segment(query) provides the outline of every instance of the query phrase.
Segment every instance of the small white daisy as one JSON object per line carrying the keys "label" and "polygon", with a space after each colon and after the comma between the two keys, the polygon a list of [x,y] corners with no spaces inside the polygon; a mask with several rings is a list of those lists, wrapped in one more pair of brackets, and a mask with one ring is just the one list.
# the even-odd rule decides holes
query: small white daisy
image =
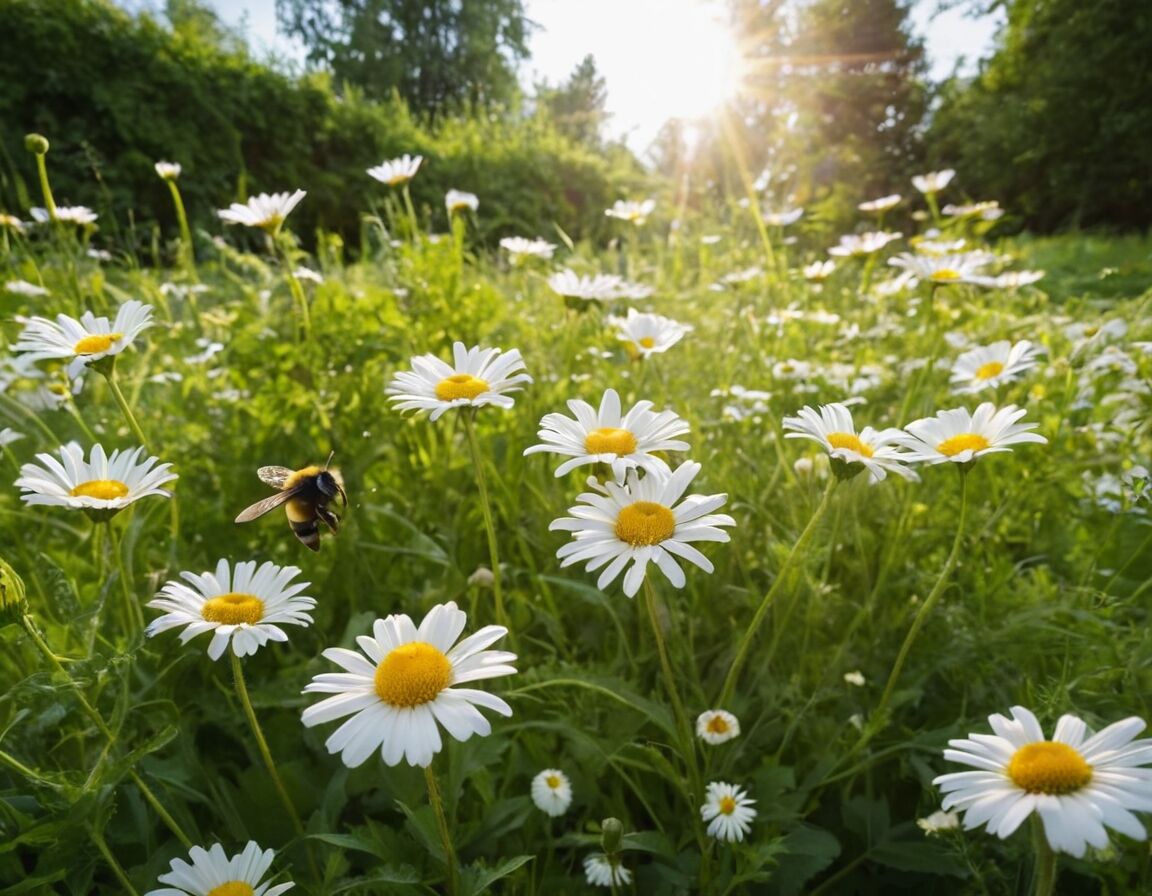
{"label": "small white daisy", "polygon": [[984,826],[1003,840],[1034,812],[1038,813],[1051,848],[1081,858],[1089,845],[1100,850],[1108,846],[1106,826],[1141,841],[1146,838],[1145,828],[1131,811],[1152,811],[1152,768],[1152,739],[1133,740],[1146,726],[1138,717],[1126,718],[1091,736],[1085,722],[1069,714],[1059,718],[1052,740],[1047,740],[1034,714],[1022,706],[1011,707],[1012,719],[996,713],[988,718],[994,734],[973,734],[967,739],[950,740],[944,758],[979,770],[941,775],[932,781],[944,792],[943,808],[963,810],[965,830]]}
{"label": "small white daisy", "polygon": [[[55,220],[62,222],[85,226],[94,224],[99,215],[87,207],[81,206],[57,206],[55,210]],[[30,213],[35,221],[39,223],[50,223],[54,217],[44,208],[31,208]]]}
{"label": "small white daisy", "polygon": [[113,322],[105,317],[97,317],[90,311],[85,312],[78,321],[66,315],[58,314],[55,322],[38,316],[28,320],[13,349],[32,362],[49,359],[70,359],[68,366],[68,377],[75,377],[88,365],[106,357],[118,355],[128,348],[142,331],[152,325],[152,307],[137,300],[131,300],[121,305]]}
{"label": "small white daisy", "polygon": [[860,671],[856,670],[845,673],[844,672],[843,679],[847,684],[857,687],[863,687],[866,683],[866,678]]}
{"label": "small white daisy", "polygon": [[144,896],[237,896],[278,896],[295,886],[293,882],[272,885],[261,881],[275,858],[275,851],[271,849],[262,851],[256,842],[250,840],[242,852],[229,859],[219,843],[207,850],[195,845],[190,851],[191,864],[177,857],[170,862],[171,871],[158,877],[159,882],[171,885],[148,891]]}
{"label": "small white daisy", "polygon": [[559,477],[582,465],[601,463],[610,465],[616,482],[622,482],[629,469],[654,469],[670,473],[667,462],[653,454],[659,451],[687,451],[690,445],[674,438],[689,431],[689,425],[673,411],[654,412],[650,401],[638,401],[626,414],[622,414],[619,396],[614,389],[604,391],[598,410],[583,400],[568,400],[574,419],[555,412],[542,417],[538,434],[543,443],[525,449],[524,455],[545,452],[571,457],[557,468],[555,476]]}
{"label": "small white daisy", "polygon": [[1036,367],[1043,348],[1027,340],[1011,343],[1007,340],[1002,340],[987,346],[980,346],[965,352],[957,359],[952,368],[951,383],[955,392],[959,394],[972,393],[1017,379],[1023,374]]}
{"label": "small white daisy", "polygon": [[958,813],[938,810],[926,817],[917,819],[916,823],[918,827],[930,836],[944,831],[957,829],[960,825],[960,817]]}
{"label": "small white daisy", "polygon": [[646,199],[642,201],[626,200],[617,200],[610,209],[605,210],[605,215],[610,217],[629,222],[637,226],[644,224],[655,208],[655,201],[651,199]]}
{"label": "small white daisy", "polygon": [[729,842],[736,841],[743,841],[757,812],[751,807],[755,800],[748,799],[746,791],[734,785],[721,782],[712,782],[707,785],[705,803],[700,809],[702,820],[708,822],[707,833],[718,840]]}
{"label": "small white daisy", "polygon": [[795,417],[784,417],[783,423],[786,438],[805,438],[821,444],[832,459],[848,467],[841,474],[834,462],[833,467],[839,474],[848,478],[867,468],[870,482],[875,483],[884,480],[890,471],[915,482],[919,476],[905,464],[914,458],[896,447],[904,435],[900,429],[890,428],[878,431],[868,426],[857,435],[851,412],[843,403],[832,403],[815,409],[806,405]]}
{"label": "small white daisy", "polygon": [[507,237],[500,240],[500,246],[511,256],[512,260],[518,262],[530,258],[551,259],[558,246],[542,239],[529,239],[521,237]]}
{"label": "small white daisy", "polygon": [[825,280],[832,274],[835,269],[835,262],[830,260],[816,261],[803,267],[802,274],[806,280],[814,282],[821,282]]}
{"label": "small white daisy", "polygon": [[319,285],[324,283],[324,277],[320,272],[305,266],[299,266],[293,270],[293,276],[300,281],[307,281]]}
{"label": "small white daisy", "polygon": [[1016,289],[1036,283],[1045,276],[1045,271],[1026,271],[1007,271],[995,276],[978,278],[976,282],[983,286],[991,288],[1007,290]]}
{"label": "small white daisy", "polygon": [[712,709],[702,713],[697,717],[695,728],[697,736],[706,743],[713,746],[721,744],[733,739],[740,735],[740,725],[736,716],[724,709]]}
{"label": "small white daisy", "polygon": [[915,188],[922,193],[927,194],[936,193],[944,189],[952,180],[956,172],[952,169],[944,169],[939,171],[913,176],[911,180]]}
{"label": "small white daisy", "polygon": [[1010,451],[1010,445],[1028,442],[1047,444],[1046,437],[1029,431],[1038,425],[1034,423],[1016,423],[1027,411],[1012,404],[998,410],[991,402],[979,404],[974,414],[963,408],[941,411],[934,417],[917,420],[905,426],[907,433],[899,442],[911,451],[908,460],[935,464],[947,462],[968,463],[985,454]]}
{"label": "small white daisy", "polygon": [[35,455],[40,465],[29,463],[23,465],[15,485],[23,491],[21,498],[28,505],[60,506],[85,510],[100,518],[108,518],[141,498],[154,495],[171,498],[171,492],[160,487],[177,479],[177,475],[169,472],[171,463],[159,463],[154,456],[140,462],[143,447],[128,451],[115,450],[108,456],[100,444],[92,446],[90,460],[85,462],[83,449],[75,441],[59,448],[60,459],[46,453]]}
{"label": "small white daisy", "polygon": [[510,409],[515,401],[508,393],[521,390],[523,384],[532,382],[532,378],[525,372],[520,352],[515,349],[504,352],[496,348],[466,347],[462,342],[453,344],[453,364],[449,365],[432,353],[412,358],[412,370],[397,373],[385,391],[398,410],[429,410],[431,422],[436,420],[449,409],[490,405]]}
{"label": "small white daisy", "polygon": [[829,254],[842,257],[855,256],[865,256],[879,251],[892,242],[902,237],[902,233],[881,231],[882,232],[868,232],[861,234],[852,234],[840,236],[838,245],[829,249]]}
{"label": "small white daisy", "polygon": [[25,223],[17,216],[0,212],[0,230],[10,230],[17,233],[22,233],[25,229]]}
{"label": "small white daisy", "polygon": [[450,214],[467,210],[474,212],[478,209],[479,201],[477,196],[471,193],[454,189],[450,189],[446,194],[445,199],[445,205],[447,210]]}
{"label": "small white daisy", "polygon": [[950,255],[931,255],[902,253],[888,260],[890,265],[901,268],[920,280],[939,285],[959,283],[982,284],[983,278],[979,270],[995,258],[987,253],[954,254]]}
{"label": "small white daisy", "polygon": [[549,277],[548,284],[552,290],[563,297],[605,302],[621,298],[624,285],[623,279],[616,275],[607,274],[579,275],[567,268]]}
{"label": "small white daisy", "polygon": [[217,212],[219,218],[228,223],[260,228],[272,234],[277,233],[288,215],[306,195],[306,191],[299,189],[290,194],[286,192],[271,194],[262,193],[249,199],[246,203],[232,203],[229,208]]}
{"label": "small white daisy", "polygon": [[626,886],[632,882],[632,873],[621,865],[618,857],[610,857],[602,853],[594,853],[584,858],[583,866],[587,882],[593,886],[611,887]]}
{"label": "small white daisy", "polygon": [[3,286],[4,291],[17,295],[33,298],[49,295],[49,290],[41,286],[22,279],[6,281]]}
{"label": "small white daisy", "polygon": [[868,213],[883,213],[896,207],[902,200],[901,194],[891,194],[876,199],[860,203],[857,205],[858,210]]}
{"label": "small white daisy", "polygon": [[687,561],[711,574],[714,565],[689,542],[700,541],[729,542],[729,535],[718,527],[736,525],[729,515],[712,513],[726,502],[727,494],[682,496],[700,470],[702,465],[688,460],[670,474],[654,469],[638,480],[635,470],[628,473],[624,484],[606,483],[603,493],[587,492],[578,496],[579,503],[568,510],[573,516],[553,520],[548,529],[573,532],[573,540],[556,551],[562,567],[585,561],[589,573],[604,567],[596,586],[604,590],[631,563],[622,587],[627,597],[633,597],[643,583],[649,561],[655,564],[676,588],[683,588],[687,579],[676,558]]}
{"label": "small white daisy", "polygon": [[154,164],[154,168],[158,176],[165,181],[174,181],[180,176],[182,169],[181,164],[164,161],[159,161]]}
{"label": "small white daisy", "polygon": [[389,186],[400,186],[410,181],[417,173],[423,161],[422,155],[412,156],[406,153],[401,157],[385,161],[379,165],[366,170],[368,174],[375,179]]}
{"label": "small white daisy", "polygon": [[572,788],[568,777],[564,772],[556,769],[546,769],[535,776],[531,783],[531,797],[537,808],[551,817],[558,817],[567,812],[572,800]]}
{"label": "small white daisy", "polygon": [[1004,211],[999,205],[998,201],[992,200],[966,204],[956,205],[952,204],[946,205],[942,210],[943,214],[953,217],[966,217],[975,218],[985,221],[996,221],[1004,215]]}
{"label": "small white daisy", "polygon": [[657,314],[637,312],[634,308],[629,308],[626,318],[611,316],[609,322],[616,327],[618,339],[627,343],[630,352],[641,358],[647,358],[653,354],[665,352],[683,338],[694,327]]}
{"label": "small white daisy", "polygon": [[485,649],[508,632],[503,626],[490,625],[457,643],[467,621],[466,614],[452,602],[431,608],[418,628],[406,614],[394,614],[374,622],[373,637],[361,636],[356,640],[363,654],[343,648],[326,649],[322,656],[338,664],[345,672],[317,674],[303,692],[334,694],[303,711],[302,721],[308,727],[350,716],[325,742],[330,753],[341,753],[344,764],[351,768],[359,767],[378,748],[385,765],[394,766],[405,758],[411,765],[427,767],[443,746],[438,725],[461,742],[474,734],[489,735],[492,725],[477,709],[478,705],[508,717],[512,708],[500,698],[481,690],[456,685],[515,673],[513,653]]}
{"label": "small white daisy", "polygon": [[309,613],[317,602],[311,597],[301,594],[311,584],[307,582],[289,584],[302,570],[294,566],[282,567],[266,561],[258,567],[255,561],[237,563],[232,571],[228,560],[220,559],[214,572],[198,574],[186,571],[179,574],[189,585],[174,581],[167,582],[147,607],[168,612],[150,623],[145,634],[152,637],[177,626],[186,626],[179,636],[182,644],[207,631],[214,632],[207,653],[212,660],[218,660],[228,647],[239,657],[249,656],[270,641],[286,642],[288,636],[279,626],[285,624],[308,626],[313,621]]}
{"label": "small white daisy", "polygon": [[765,212],[762,217],[765,223],[770,226],[782,227],[786,227],[798,222],[805,212],[802,208],[793,208],[779,211]]}

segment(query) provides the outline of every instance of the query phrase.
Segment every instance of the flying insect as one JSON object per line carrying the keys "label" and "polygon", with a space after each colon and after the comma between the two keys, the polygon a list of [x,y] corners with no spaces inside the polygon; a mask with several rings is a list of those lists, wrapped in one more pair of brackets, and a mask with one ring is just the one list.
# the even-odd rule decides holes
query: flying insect
{"label": "flying insect", "polygon": [[244,509],[235,519],[236,524],[251,521],[280,506],[284,505],[291,530],[300,542],[313,551],[319,551],[320,543],[319,522],[323,522],[334,534],[338,531],[340,519],[328,506],[339,497],[343,506],[347,507],[347,497],[339,472],[326,466],[310,465],[298,470],[277,466],[265,466],[258,469],[257,476],[268,485],[280,490],[276,493]]}

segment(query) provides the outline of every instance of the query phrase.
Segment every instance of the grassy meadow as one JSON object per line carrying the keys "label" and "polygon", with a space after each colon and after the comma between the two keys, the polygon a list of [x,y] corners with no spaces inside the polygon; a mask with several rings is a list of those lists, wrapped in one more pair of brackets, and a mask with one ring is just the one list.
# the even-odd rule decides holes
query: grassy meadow
{"label": "grassy meadow", "polygon": [[[562,222],[538,236],[557,245],[553,258],[519,258],[475,238],[486,208],[482,183],[476,212],[405,206],[404,195],[364,176],[363,240],[355,252],[331,235],[229,225],[184,240],[168,232],[146,259],[103,239],[108,227],[54,223],[6,227],[0,249],[1,550],[4,606],[0,668],[0,893],[147,893],[192,846],[275,849],[267,879],[312,894],[511,893],[1018,894],[1046,886],[1027,822],[1011,838],[926,820],[942,807],[935,776],[961,769],[942,755],[948,740],[988,731],[988,716],[1027,706],[1048,733],[1064,712],[1099,728],[1152,711],[1149,506],[1152,242],[1129,237],[1000,238],[976,215],[937,218],[911,185],[887,222],[861,211],[858,230],[899,229],[903,237],[862,257],[828,256],[837,239],[805,219],[778,227],[732,199],[706,211],[684,208],[670,189],[641,224],[619,219],[610,244],[570,243]],[[572,534],[550,529],[609,468],[590,464],[556,477],[557,455],[533,453],[543,417],[579,398],[597,407],[606,388],[682,417],[690,449],[665,454],[667,466],[702,465],[687,493],[725,496],[728,542],[696,543],[715,571],[684,562],[682,589],[652,563],[636,596],[556,557]],[[498,623],[508,631],[491,649],[515,652],[515,674],[470,685],[508,701],[511,717],[484,708],[492,733],[445,742],[427,770],[373,755],[353,769],[325,747],[335,724],[302,725],[313,677],[338,670],[323,650],[349,647],[391,613],[420,619],[449,600],[467,613],[466,635]],[[855,475],[812,439],[786,438],[785,420],[804,408],[847,401],[857,427],[886,428],[985,402],[1019,406],[1045,439],[961,463],[912,464],[919,479]],[[143,633],[161,611],[145,606],[168,583],[224,560],[299,567],[313,618],[241,659],[208,657],[209,633],[181,643],[177,630]],[[143,448],[180,477],[109,519],[21,501],[21,468],[73,441],[87,451]],[[519,351],[529,377],[510,407],[449,408],[438,420],[396,409],[385,389],[420,354],[450,360],[453,342]],[[340,531],[313,554],[293,536],[281,510],[237,526],[237,513],[272,493],[257,468],[323,466],[331,454],[348,494]],[[152,306],[152,320],[111,363],[23,359],[15,348],[31,317],[114,316],[131,299]],[[1141,893],[1152,889],[1148,844],[1113,831],[1106,847],[1058,857],[1058,893]],[[932,228],[985,257],[981,274],[1044,269],[1036,284],[988,286],[953,278],[892,285],[900,269],[887,263]],[[1007,382],[961,394],[950,378],[960,354],[1004,340],[1042,347],[1035,363]],[[743,788],[757,813],[739,842],[710,836],[700,814],[711,781]],[[643,356],[614,323],[632,307],[691,327],[664,351]],[[548,279],[562,269],[621,276],[642,297],[593,300],[559,296]],[[533,804],[531,782],[545,768],[565,772],[572,804],[554,818]],[[695,735],[696,717],[718,707],[739,719],[740,736],[712,746]],[[595,852],[629,874],[595,887],[583,864]],[[832,257],[836,268],[817,282],[803,268]],[[963,197],[963,171],[940,202]]]}

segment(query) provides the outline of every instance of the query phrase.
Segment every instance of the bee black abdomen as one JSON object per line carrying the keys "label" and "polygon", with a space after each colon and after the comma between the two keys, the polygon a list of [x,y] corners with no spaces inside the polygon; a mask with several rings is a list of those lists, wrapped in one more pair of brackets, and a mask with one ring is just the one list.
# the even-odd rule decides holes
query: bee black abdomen
{"label": "bee black abdomen", "polygon": [[289,521],[292,531],[301,542],[312,551],[319,551],[320,543],[320,536],[316,519],[307,520],[298,522],[290,519]]}

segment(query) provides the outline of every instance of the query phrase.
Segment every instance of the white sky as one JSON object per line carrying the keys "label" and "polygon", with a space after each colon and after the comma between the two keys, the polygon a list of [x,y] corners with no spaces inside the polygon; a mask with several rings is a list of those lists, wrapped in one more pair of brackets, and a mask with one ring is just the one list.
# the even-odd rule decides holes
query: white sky
{"label": "white sky", "polygon": [[[594,56],[608,88],[609,133],[625,137],[634,151],[643,153],[666,118],[699,110],[713,95],[700,85],[721,68],[726,57],[722,39],[711,26],[707,9],[715,0],[524,0],[528,17],[539,25],[530,42],[531,56],[522,79],[529,85],[538,80],[563,81],[588,52]],[[931,76],[938,80],[950,74],[958,61],[966,60],[965,71],[973,70],[975,62],[988,51],[998,21],[994,18],[970,19],[955,11],[932,18],[937,0],[918,0],[912,16],[916,31],[925,37]],[[210,0],[226,23],[243,26],[258,57],[266,54],[301,59],[300,47],[276,35],[275,0]],[[142,0],[128,1],[125,6],[140,6]]]}

